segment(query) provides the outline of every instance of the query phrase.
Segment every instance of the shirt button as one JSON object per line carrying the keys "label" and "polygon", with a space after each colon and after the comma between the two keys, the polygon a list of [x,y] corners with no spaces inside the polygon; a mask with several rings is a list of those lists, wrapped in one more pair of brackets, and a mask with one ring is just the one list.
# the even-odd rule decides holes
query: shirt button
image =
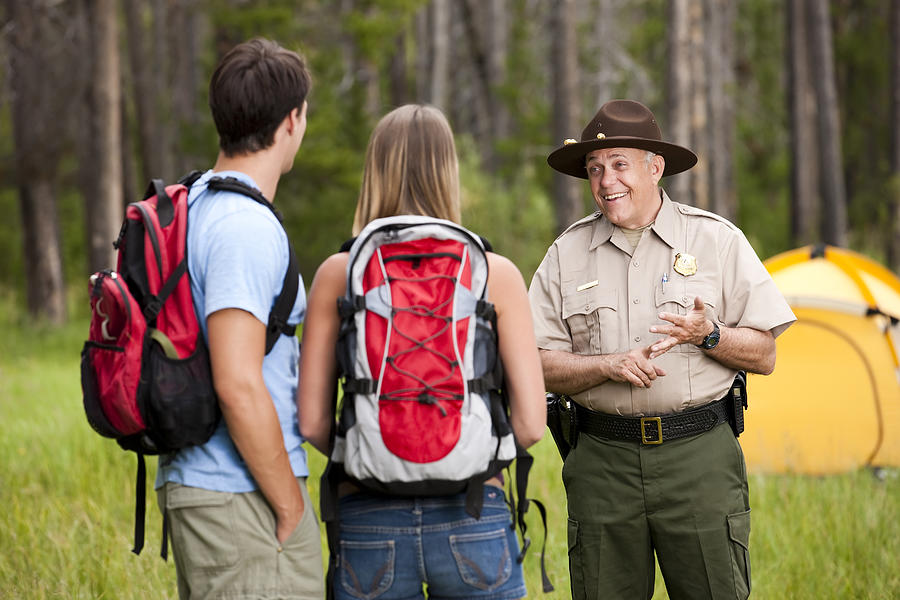
{"label": "shirt button", "polygon": [[640,299],[638,298],[634,298],[633,301],[634,304],[638,304],[640,303]]}
{"label": "shirt button", "polygon": [[588,304],[585,306],[585,310],[589,312],[590,310],[591,312],[591,306],[592,305]]}
{"label": "shirt button", "polygon": [[634,260],[633,262],[633,266],[637,267],[639,266],[639,262],[638,260]]}
{"label": "shirt button", "polygon": [[686,296],[682,296],[682,302],[687,302],[687,298]]}
{"label": "shirt button", "polygon": [[641,340],[641,336],[635,336],[634,341],[636,342],[640,342]]}

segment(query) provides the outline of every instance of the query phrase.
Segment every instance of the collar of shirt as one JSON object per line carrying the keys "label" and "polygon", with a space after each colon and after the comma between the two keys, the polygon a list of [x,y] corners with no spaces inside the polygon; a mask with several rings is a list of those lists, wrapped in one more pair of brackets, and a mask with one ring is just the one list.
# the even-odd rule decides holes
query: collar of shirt
{"label": "collar of shirt", "polygon": [[[676,229],[676,218],[674,205],[664,190],[660,188],[662,203],[661,207],[651,228],[667,245],[674,249],[676,245],[677,234]],[[611,239],[618,228],[607,219],[602,217],[595,224],[589,250],[593,250]]]}

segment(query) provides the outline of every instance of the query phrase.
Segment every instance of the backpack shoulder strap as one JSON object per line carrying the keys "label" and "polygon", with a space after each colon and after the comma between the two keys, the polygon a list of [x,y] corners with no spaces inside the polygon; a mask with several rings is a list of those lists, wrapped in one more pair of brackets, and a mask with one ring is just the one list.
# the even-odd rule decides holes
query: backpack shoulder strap
{"label": "backpack shoulder strap", "polygon": [[354,237],[349,239],[342,243],[338,251],[340,253],[349,252],[352,247],[353,243],[356,241],[357,237]]}
{"label": "backpack shoulder strap", "polygon": [[288,238],[289,250],[289,262],[283,282],[282,288],[270,312],[266,330],[266,355],[270,352],[281,335],[294,336],[297,326],[288,324],[288,320],[297,296],[299,287],[299,270],[296,257],[289,236],[284,228],[282,215],[264,196],[259,190],[255,189],[234,177],[213,177],[208,182],[208,187],[213,190],[230,191],[242,194],[270,209],[277,219]]}
{"label": "backpack shoulder strap", "polygon": [[199,170],[193,170],[183,176],[176,182],[189,188],[202,176],[203,172]]}

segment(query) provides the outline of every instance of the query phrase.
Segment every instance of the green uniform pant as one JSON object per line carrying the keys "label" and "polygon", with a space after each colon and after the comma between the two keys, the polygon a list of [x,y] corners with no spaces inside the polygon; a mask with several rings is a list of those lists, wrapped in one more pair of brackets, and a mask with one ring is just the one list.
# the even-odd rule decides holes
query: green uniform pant
{"label": "green uniform pant", "polygon": [[655,573],[654,550],[671,599],[747,599],[750,589],[749,537],[750,519],[748,487],[743,453],[728,424],[723,424],[706,433],[653,445],[614,441],[579,432],[576,446],[568,455],[562,471],[568,502],[568,541],[572,599],[649,599],[653,595]]}

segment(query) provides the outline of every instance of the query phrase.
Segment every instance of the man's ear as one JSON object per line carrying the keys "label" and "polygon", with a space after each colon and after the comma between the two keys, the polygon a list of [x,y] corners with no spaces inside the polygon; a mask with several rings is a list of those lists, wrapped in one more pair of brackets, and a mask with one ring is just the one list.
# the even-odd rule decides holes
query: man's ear
{"label": "man's ear", "polygon": [[288,133],[293,134],[296,128],[300,128],[299,132],[302,136],[305,132],[307,122],[306,117],[307,107],[307,103],[304,101],[300,108],[293,109],[286,118],[288,119]]}
{"label": "man's ear", "polygon": [[655,183],[659,182],[665,170],[665,161],[664,157],[659,154],[655,154],[652,158],[650,165],[650,171]]}

